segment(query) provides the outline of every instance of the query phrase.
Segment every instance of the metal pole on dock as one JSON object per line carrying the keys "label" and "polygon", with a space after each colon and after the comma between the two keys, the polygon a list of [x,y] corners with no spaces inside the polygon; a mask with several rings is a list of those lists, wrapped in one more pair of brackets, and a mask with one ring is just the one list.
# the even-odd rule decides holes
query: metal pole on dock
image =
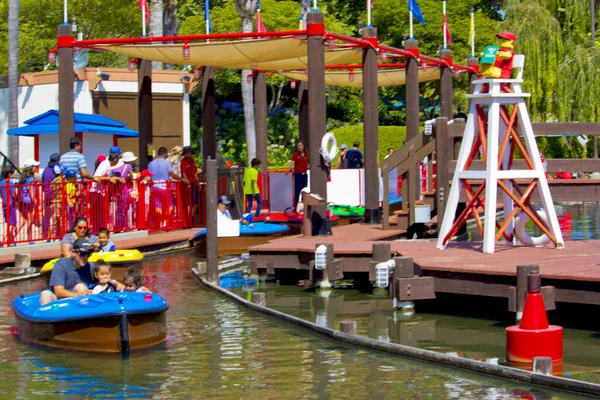
{"label": "metal pole on dock", "polygon": [[153,101],[152,88],[152,61],[143,59],[139,61],[138,74],[138,128],[139,132],[138,145],[138,150],[140,169],[147,169],[152,153],[149,154],[149,147],[153,142],[153,120],[152,105]]}
{"label": "metal pole on dock", "polygon": [[66,153],[70,149],[69,144],[70,140],[74,135],[74,98],[73,89],[74,81],[73,58],[73,34],[71,25],[63,24],[58,27],[58,36],[57,40],[58,44],[57,54],[60,61],[58,67],[59,85],[59,150],[61,154]]}
{"label": "metal pole on dock", "polygon": [[[217,147],[216,142],[216,131],[215,108],[215,92],[214,67],[210,66],[204,66],[202,74],[202,114],[203,134],[202,145],[203,159],[216,158]],[[214,197],[216,198],[216,193]]]}
{"label": "metal pole on dock", "polygon": [[208,271],[207,278],[211,283],[218,283],[218,250],[217,207],[217,160],[209,159],[205,161],[206,175],[206,222],[207,230],[206,239],[207,271]]}

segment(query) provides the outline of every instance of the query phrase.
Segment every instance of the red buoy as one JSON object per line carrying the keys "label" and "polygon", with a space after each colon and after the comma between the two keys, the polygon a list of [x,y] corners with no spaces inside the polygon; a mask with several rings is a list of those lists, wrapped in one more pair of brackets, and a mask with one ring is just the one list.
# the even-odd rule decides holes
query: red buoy
{"label": "red buoy", "polygon": [[528,293],[526,299],[522,318],[518,326],[511,326],[506,328],[507,352],[507,359],[510,364],[532,365],[534,357],[551,357],[554,364],[563,361],[563,328],[559,326],[549,325],[544,305],[543,298],[540,292],[541,288],[541,275],[537,274],[532,274],[528,276]]}

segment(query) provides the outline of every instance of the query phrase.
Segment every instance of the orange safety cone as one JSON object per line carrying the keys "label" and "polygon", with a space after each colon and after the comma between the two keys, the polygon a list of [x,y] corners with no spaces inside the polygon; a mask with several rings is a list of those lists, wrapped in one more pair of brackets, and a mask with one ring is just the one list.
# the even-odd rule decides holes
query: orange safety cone
{"label": "orange safety cone", "polygon": [[511,326],[506,328],[507,352],[507,359],[510,364],[533,365],[533,357],[551,357],[553,363],[560,363],[563,359],[563,328],[559,326],[549,325],[541,292],[541,275],[537,274],[532,274],[528,276],[528,291],[526,299],[522,318],[519,326]]}

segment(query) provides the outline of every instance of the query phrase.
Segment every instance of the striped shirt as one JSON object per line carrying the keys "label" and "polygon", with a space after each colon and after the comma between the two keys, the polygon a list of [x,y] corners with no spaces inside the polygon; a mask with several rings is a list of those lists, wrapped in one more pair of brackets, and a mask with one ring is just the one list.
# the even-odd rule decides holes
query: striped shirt
{"label": "striped shirt", "polygon": [[64,154],[60,158],[60,164],[67,167],[69,170],[76,171],[77,176],[77,180],[81,180],[82,178],[80,171],[82,168],[86,170],[87,166],[84,155],[76,150],[71,150]]}

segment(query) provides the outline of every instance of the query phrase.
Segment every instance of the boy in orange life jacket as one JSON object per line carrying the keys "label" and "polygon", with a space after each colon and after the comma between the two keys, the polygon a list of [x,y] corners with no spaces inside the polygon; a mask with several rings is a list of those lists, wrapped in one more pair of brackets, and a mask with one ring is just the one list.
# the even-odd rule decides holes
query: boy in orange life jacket
{"label": "boy in orange life jacket", "polygon": [[514,52],[513,50],[516,40],[516,36],[511,32],[503,32],[496,35],[497,38],[500,39],[500,48],[496,56],[495,64],[483,72],[483,75],[490,78],[510,79],[512,72]]}

